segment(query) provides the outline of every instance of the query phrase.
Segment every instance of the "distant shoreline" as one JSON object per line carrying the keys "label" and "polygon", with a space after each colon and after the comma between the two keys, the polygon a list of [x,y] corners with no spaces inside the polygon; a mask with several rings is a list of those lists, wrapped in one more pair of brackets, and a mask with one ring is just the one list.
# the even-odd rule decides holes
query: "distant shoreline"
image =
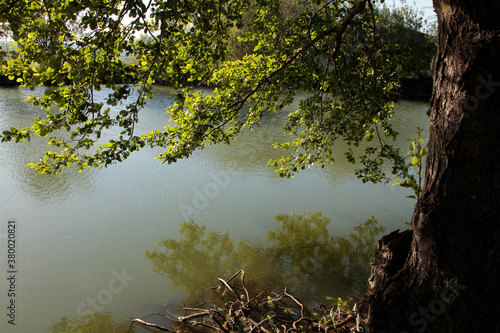
{"label": "distant shoreline", "polygon": [[[432,87],[433,83],[432,78],[425,78],[408,78],[402,79],[401,83],[402,99],[416,100],[423,101],[430,101],[432,91]],[[19,86],[19,83],[15,79],[11,80],[6,76],[0,75],[0,87],[12,87]],[[159,85],[165,85],[164,83]]]}

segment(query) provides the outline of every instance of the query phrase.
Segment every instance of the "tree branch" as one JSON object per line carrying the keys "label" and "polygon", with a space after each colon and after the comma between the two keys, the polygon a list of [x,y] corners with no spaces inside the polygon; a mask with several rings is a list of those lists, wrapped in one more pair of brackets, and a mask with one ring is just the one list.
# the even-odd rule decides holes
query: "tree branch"
{"label": "tree branch", "polygon": [[134,322],[136,322],[140,324],[145,326],[152,327],[156,328],[162,331],[175,332],[175,331],[169,329],[156,324],[146,322],[140,319],[133,319],[129,326],[128,333]]}

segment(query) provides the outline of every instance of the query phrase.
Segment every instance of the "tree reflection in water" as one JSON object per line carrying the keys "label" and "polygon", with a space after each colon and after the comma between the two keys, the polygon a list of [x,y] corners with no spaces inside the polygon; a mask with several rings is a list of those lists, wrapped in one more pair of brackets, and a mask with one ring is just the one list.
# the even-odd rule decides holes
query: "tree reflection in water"
{"label": "tree reflection in water", "polygon": [[130,323],[129,319],[114,320],[112,313],[105,312],[107,313],[96,313],[84,317],[78,320],[74,320],[63,317],[49,328],[49,332],[54,333],[78,333],[82,332],[109,333],[121,333],[126,332]]}
{"label": "tree reflection in water", "polygon": [[378,221],[373,217],[353,228],[353,232],[347,237],[331,236],[327,228],[331,220],[317,212],[304,215],[291,214],[278,214],[275,218],[280,228],[265,235],[266,244],[244,240],[237,242],[233,241],[228,233],[210,231],[191,220],[181,224],[179,240],[165,239],[158,242],[159,247],[153,251],[147,251],[145,256],[153,262],[155,272],[166,275],[173,281],[175,287],[183,289],[188,295],[186,302],[201,302],[207,297],[206,291],[217,283],[217,278],[226,278],[240,269],[244,269],[248,277],[262,289],[279,289],[287,286],[292,293],[307,302],[324,302],[331,297],[335,298],[365,292],[370,271],[370,264],[376,237],[385,231],[385,227],[378,225]]}
{"label": "tree reflection in water", "polygon": [[[218,283],[218,278],[226,278],[243,268],[247,278],[253,280],[254,288],[272,290],[282,290],[287,286],[290,293],[307,303],[325,302],[330,298],[343,297],[366,291],[375,240],[386,229],[373,217],[353,228],[353,232],[347,237],[331,236],[327,228],[331,220],[317,212],[304,215],[291,214],[278,214],[275,218],[280,228],[265,235],[267,243],[251,242],[247,240],[233,241],[228,233],[210,231],[191,220],[181,224],[179,241],[168,238],[158,242],[159,247],[153,251],[147,251],[146,256],[153,263],[155,271],[168,277],[173,281],[175,287],[183,289],[188,296],[183,303],[192,304],[209,300],[212,296],[208,291]],[[64,317],[48,329],[51,333],[92,332],[122,332],[144,331],[144,327],[128,327],[132,319],[115,320],[110,313],[98,313],[76,320],[72,320]]]}

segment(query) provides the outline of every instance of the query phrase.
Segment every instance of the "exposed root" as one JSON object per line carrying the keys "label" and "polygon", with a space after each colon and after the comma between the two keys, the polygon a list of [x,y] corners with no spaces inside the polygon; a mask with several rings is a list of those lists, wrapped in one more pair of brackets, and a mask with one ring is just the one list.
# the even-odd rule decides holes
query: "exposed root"
{"label": "exposed root", "polygon": [[[330,308],[323,305],[319,305],[312,309],[307,305],[302,303],[288,292],[287,288],[281,293],[277,293],[264,291],[256,292],[249,291],[245,284],[245,271],[240,270],[228,279],[218,279],[220,284],[213,288],[216,299],[209,308],[183,308],[185,315],[177,316],[169,313],[163,317],[173,320],[173,328],[167,328],[147,322],[141,319],[135,319],[130,323],[129,328],[135,323],[164,331],[177,332],[207,332],[228,333],[233,332],[268,333],[311,332],[340,333],[355,332],[354,328],[356,323],[354,312],[347,307],[345,303],[339,303],[336,307]],[[239,274],[241,279],[234,280]]]}

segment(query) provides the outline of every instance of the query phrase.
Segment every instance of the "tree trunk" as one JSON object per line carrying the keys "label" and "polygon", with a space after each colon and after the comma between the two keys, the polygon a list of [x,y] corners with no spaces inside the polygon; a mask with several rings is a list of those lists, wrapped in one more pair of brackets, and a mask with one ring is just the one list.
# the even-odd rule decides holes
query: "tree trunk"
{"label": "tree trunk", "polygon": [[500,1],[472,0],[433,0],[438,19],[438,49],[435,61],[433,94],[429,111],[430,132],[424,189],[414,212],[411,231],[400,233],[395,232],[383,238],[377,243],[375,261],[372,265],[371,289],[360,304],[358,323],[370,332],[500,332],[500,246],[500,174],[498,164],[500,160],[500,20]]}

